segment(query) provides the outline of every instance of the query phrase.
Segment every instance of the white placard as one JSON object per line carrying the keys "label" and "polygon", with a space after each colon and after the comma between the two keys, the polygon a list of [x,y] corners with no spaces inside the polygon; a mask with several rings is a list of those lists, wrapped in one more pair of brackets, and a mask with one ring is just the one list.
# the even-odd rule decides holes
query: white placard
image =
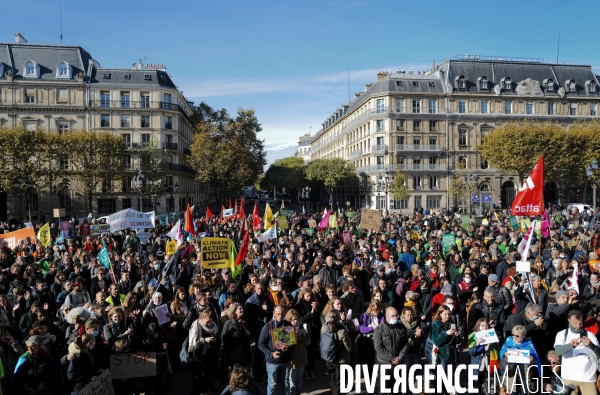
{"label": "white placard", "polygon": [[516,271],[519,273],[524,272],[528,273],[531,272],[531,263],[528,261],[517,261],[516,264]]}
{"label": "white placard", "polygon": [[137,229],[147,229],[154,228],[154,212],[144,213],[131,209],[126,209],[110,215],[107,222],[110,224],[110,229],[111,233],[117,232],[128,228]]}
{"label": "white placard", "polygon": [[529,350],[521,349],[508,349],[505,354],[509,363],[529,364],[530,362],[529,358],[530,354]]}
{"label": "white placard", "polygon": [[483,339],[483,341],[480,345],[485,345],[499,342],[499,340],[496,333],[494,329],[489,329],[487,330],[475,332],[475,338],[476,340]]}
{"label": "white placard", "polygon": [[158,307],[155,308],[155,314],[158,321],[159,325],[162,325],[170,322],[170,318],[168,316],[168,308],[166,304],[163,304]]}

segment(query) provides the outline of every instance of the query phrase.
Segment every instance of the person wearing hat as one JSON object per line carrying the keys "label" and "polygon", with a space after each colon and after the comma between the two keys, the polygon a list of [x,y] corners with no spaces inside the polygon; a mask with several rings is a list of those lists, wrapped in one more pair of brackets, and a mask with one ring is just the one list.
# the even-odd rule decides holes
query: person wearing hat
{"label": "person wearing hat", "polygon": [[302,289],[306,288],[310,289],[310,279],[307,275],[304,275],[300,276],[297,283],[298,287],[297,289],[291,292],[291,296],[296,300],[298,295]]}

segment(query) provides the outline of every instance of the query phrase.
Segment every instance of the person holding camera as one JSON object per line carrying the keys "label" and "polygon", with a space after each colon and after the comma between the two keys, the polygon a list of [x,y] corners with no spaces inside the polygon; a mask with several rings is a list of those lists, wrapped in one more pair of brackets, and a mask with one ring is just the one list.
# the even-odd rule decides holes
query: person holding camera
{"label": "person holding camera", "polygon": [[568,328],[559,332],[556,336],[554,346],[557,355],[562,356],[561,377],[565,385],[573,385],[577,391],[582,395],[597,395],[597,390],[596,386],[597,372],[595,367],[600,356],[600,345],[596,337],[592,333],[588,332],[583,329],[583,316],[581,312],[577,310],[571,310],[568,315]]}

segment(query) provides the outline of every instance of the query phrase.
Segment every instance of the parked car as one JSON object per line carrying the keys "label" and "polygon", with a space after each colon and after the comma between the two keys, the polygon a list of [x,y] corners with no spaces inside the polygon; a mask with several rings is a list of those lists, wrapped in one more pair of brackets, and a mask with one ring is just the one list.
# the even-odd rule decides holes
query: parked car
{"label": "parked car", "polygon": [[594,212],[593,206],[589,204],[577,203],[571,203],[567,205],[567,210],[572,210],[576,208],[579,212],[579,213],[583,213],[585,211],[590,210],[590,214]]}

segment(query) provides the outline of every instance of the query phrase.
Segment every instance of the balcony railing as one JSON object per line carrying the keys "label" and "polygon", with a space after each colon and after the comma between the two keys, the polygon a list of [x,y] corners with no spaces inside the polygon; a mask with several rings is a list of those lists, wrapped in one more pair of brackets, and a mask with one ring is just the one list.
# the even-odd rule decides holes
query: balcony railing
{"label": "balcony railing", "polygon": [[363,154],[362,149],[360,149],[352,152],[348,155],[348,159],[351,160],[357,158],[358,158]]}
{"label": "balcony railing", "polygon": [[100,126],[103,127],[110,127],[110,121],[101,121]]}
{"label": "balcony railing", "polygon": [[165,129],[172,129],[172,123],[165,123]]}
{"label": "balcony railing", "polygon": [[371,148],[371,153],[374,154],[386,154],[388,148],[386,144],[380,144],[376,145],[372,145]]}
{"label": "balcony railing", "polygon": [[127,128],[131,127],[131,122],[129,121],[121,121],[121,127],[123,128]]}
{"label": "balcony railing", "polygon": [[448,112],[445,107],[430,107],[416,106],[412,107],[388,107],[372,109],[369,112],[371,115],[376,114],[394,113],[409,114],[427,113],[432,114],[444,114]]}
{"label": "balcony railing", "polygon": [[394,173],[398,169],[402,171],[438,171],[447,170],[447,164],[376,164],[374,165],[370,165],[358,167],[357,170],[358,173]]}
{"label": "balcony railing", "polygon": [[178,145],[179,144],[170,142],[167,142],[163,143],[163,148],[169,150],[175,150],[175,152],[178,148]]}
{"label": "balcony railing", "polygon": [[182,172],[194,175],[196,174],[195,170],[187,166],[179,164],[175,164],[169,163],[168,166],[169,171],[173,171]]}
{"label": "balcony railing", "polygon": [[189,118],[187,114],[179,104],[176,104],[165,102],[142,100],[138,101],[124,100],[99,100],[89,100],[89,107],[94,108],[115,108],[141,109],[145,108],[152,109],[161,109],[171,111],[178,111],[187,118]]}
{"label": "balcony railing", "polygon": [[416,151],[423,152],[427,151],[432,152],[438,152],[443,151],[443,146],[435,144],[396,144],[395,151],[397,152],[401,152]]}

